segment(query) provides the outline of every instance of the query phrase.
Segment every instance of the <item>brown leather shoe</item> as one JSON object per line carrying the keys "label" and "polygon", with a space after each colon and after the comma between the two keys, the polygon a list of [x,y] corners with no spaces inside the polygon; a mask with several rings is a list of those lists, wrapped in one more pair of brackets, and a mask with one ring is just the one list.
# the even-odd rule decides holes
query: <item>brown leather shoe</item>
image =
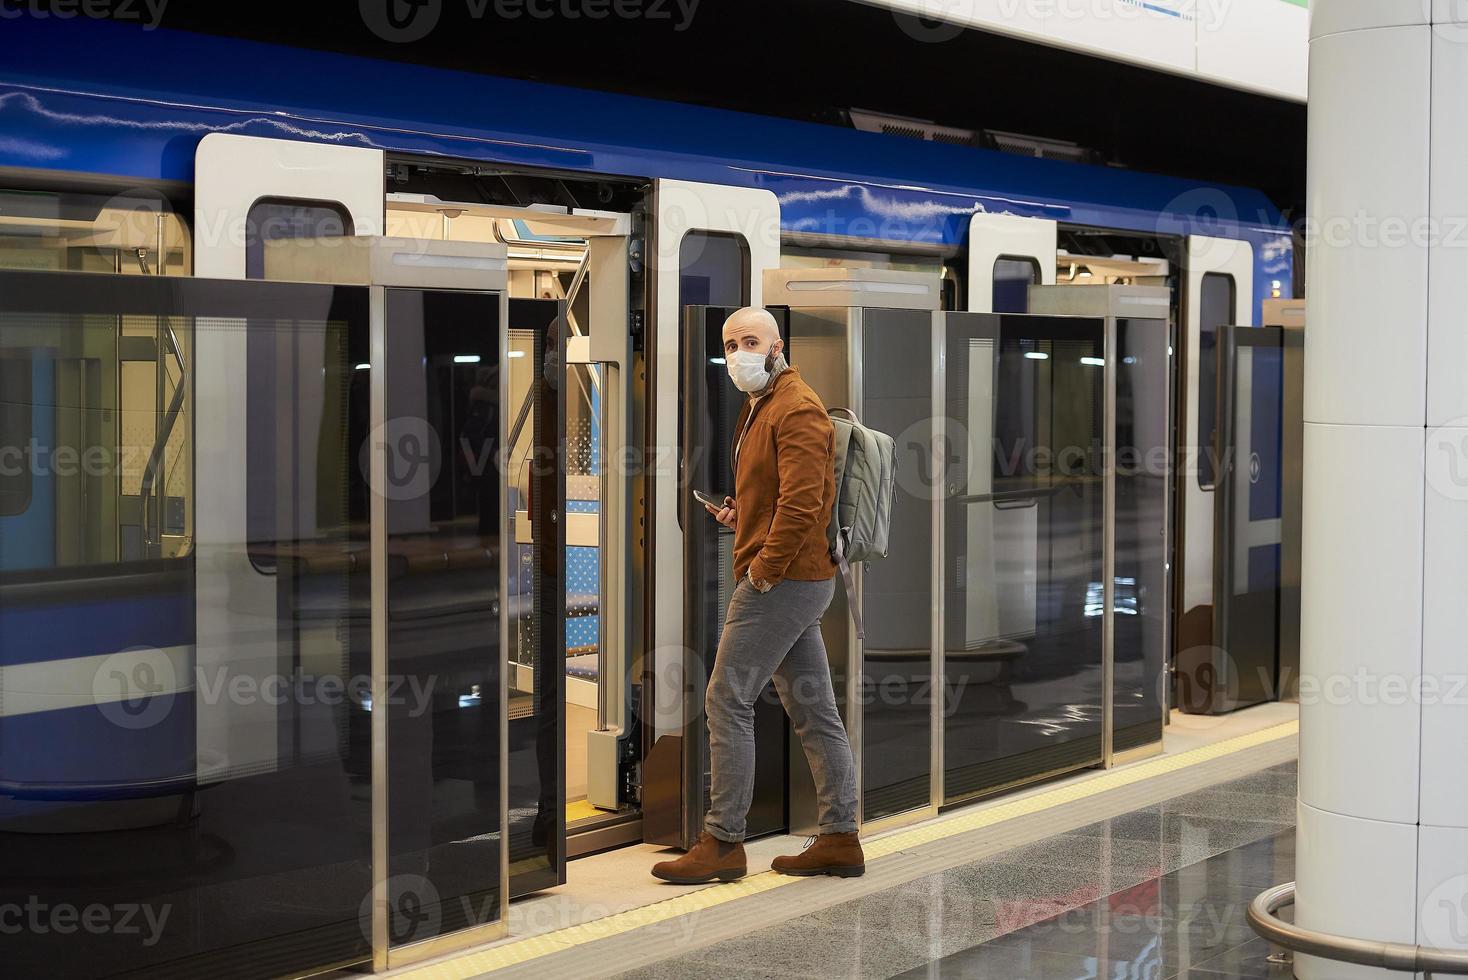
{"label": "brown leather shoe", "polygon": [[859,877],[865,873],[864,855],[856,832],[845,833],[823,834],[809,840],[804,851],[799,855],[777,857],[772,863],[772,869],[780,874],[800,876],[829,875],[839,877]]}
{"label": "brown leather shoe", "polygon": [[720,840],[703,831],[693,846],[679,859],[657,863],[650,871],[654,877],[676,884],[700,884],[715,881],[731,882],[746,877],[747,863],[743,845]]}

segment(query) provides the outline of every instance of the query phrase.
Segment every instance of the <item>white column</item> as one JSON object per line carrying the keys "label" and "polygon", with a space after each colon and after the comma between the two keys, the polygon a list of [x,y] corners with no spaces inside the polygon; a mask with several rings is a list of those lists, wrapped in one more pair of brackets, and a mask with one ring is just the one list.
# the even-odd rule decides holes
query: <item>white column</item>
{"label": "white column", "polygon": [[[1468,949],[1468,647],[1468,5],[1450,0],[1323,0],[1313,5],[1310,53],[1308,319],[1306,334],[1304,559],[1302,609],[1302,696],[1296,921],[1307,928],[1365,939]],[[1301,980],[1402,976],[1301,957],[1295,971]]]}

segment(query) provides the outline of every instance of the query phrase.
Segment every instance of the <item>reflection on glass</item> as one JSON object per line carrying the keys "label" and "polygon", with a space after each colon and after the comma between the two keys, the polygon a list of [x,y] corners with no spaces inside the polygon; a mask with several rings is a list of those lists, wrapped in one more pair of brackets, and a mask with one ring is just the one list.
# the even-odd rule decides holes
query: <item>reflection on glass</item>
{"label": "reflection on glass", "polygon": [[1169,609],[1167,537],[1170,486],[1169,445],[1171,437],[1169,419],[1171,392],[1169,361],[1170,330],[1166,320],[1118,320],[1116,324],[1116,455],[1114,669],[1114,750],[1120,752],[1160,740],[1164,712],[1161,685],[1165,664]]}
{"label": "reflection on glass", "polygon": [[353,235],[353,225],[349,212],[340,204],[327,201],[308,203],[293,199],[266,199],[255,202],[249,210],[244,229],[246,260],[246,277],[250,279],[264,279],[266,242],[288,239],[315,239]]}
{"label": "reflection on glass", "polygon": [[[514,477],[506,505],[511,527],[508,602],[511,671],[509,724],[511,892],[516,895],[557,884],[565,818],[560,794],[562,757],[560,727],[566,670],[573,670],[576,662],[566,658],[564,632],[581,628],[586,614],[581,606],[562,601],[561,523],[553,518],[563,496],[563,396],[571,368],[563,368],[564,303],[547,299],[510,300],[509,420],[510,450],[508,471]],[[575,617],[568,624],[561,611]]]}
{"label": "reflection on glass", "polygon": [[386,291],[387,401],[386,461],[388,670],[389,703],[371,709],[388,711],[390,929],[394,946],[498,919],[500,888],[500,643],[499,518],[496,491],[488,487],[501,479],[497,412],[500,330],[498,297],[492,294],[393,289]]}
{"label": "reflection on glass", "polygon": [[1209,273],[1202,276],[1200,302],[1200,328],[1198,362],[1198,386],[1196,394],[1196,410],[1199,466],[1197,479],[1200,487],[1207,489],[1214,486],[1218,469],[1217,436],[1218,333],[1220,328],[1232,322],[1235,305],[1235,284],[1232,276],[1219,273]]}
{"label": "reflection on glass", "polygon": [[[367,333],[366,288],[52,273],[0,273],[0,457],[26,462],[26,493],[6,492],[0,522],[0,907],[131,910],[132,930],[24,930],[4,936],[4,972],[18,976],[215,975],[255,962],[283,975],[370,957],[363,903],[371,891],[370,749],[362,704],[370,649],[368,529],[358,449],[365,436]],[[214,436],[195,438],[207,420]]]}
{"label": "reflection on glass", "polygon": [[931,430],[933,366],[930,314],[901,311],[864,310],[863,423],[897,438],[899,480],[895,486],[889,535],[893,546],[885,559],[870,563],[864,574],[863,611],[865,634],[861,691],[863,818],[869,821],[926,805],[930,802],[932,578]]}
{"label": "reflection on glass", "polygon": [[1053,772],[1097,762],[1101,756],[1102,620],[1094,586],[1101,581],[1103,550],[1103,368],[1094,363],[1105,355],[1102,321],[1032,317],[948,317],[945,411],[951,461],[944,514],[945,556],[945,791],[949,801],[977,795]]}
{"label": "reflection on glass", "polygon": [[1225,711],[1277,698],[1283,501],[1282,439],[1284,378],[1283,331],[1276,329],[1230,327],[1222,332],[1226,417],[1220,441],[1224,452],[1219,504],[1221,531],[1217,558],[1215,646],[1227,652],[1227,661],[1217,666],[1229,674],[1212,684],[1212,711]]}

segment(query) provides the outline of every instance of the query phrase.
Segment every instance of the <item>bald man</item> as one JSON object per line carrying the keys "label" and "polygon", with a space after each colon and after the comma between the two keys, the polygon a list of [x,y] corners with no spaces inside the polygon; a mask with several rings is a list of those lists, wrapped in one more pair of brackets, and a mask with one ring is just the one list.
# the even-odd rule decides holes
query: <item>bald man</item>
{"label": "bald man", "polygon": [[755,779],[754,703],[772,678],[808,760],[818,794],[820,832],[800,855],[776,858],[771,867],[783,874],[853,877],[864,874],[864,856],[858,840],[854,763],[846,732],[837,709],[819,621],[833,597],[836,568],[825,536],[836,493],[834,477],[834,431],[822,402],[786,361],[776,322],[766,310],[746,307],[733,314],[723,327],[725,361],[732,383],[749,396],[736,424],[733,451],[736,494],[708,513],[734,532],[734,565],[739,581],[729,603],[705,702],[712,768],[711,803],[702,835],[684,857],[655,865],[653,876],[682,885],[737,880],[748,873],[743,843]]}

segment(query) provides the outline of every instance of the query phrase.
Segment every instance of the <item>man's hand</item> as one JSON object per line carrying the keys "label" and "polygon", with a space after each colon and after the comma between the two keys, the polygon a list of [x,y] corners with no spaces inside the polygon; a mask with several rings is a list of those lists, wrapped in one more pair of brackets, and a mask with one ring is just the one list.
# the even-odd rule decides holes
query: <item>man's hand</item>
{"label": "man's hand", "polygon": [[751,569],[747,574],[748,580],[753,588],[757,591],[763,594],[769,592],[773,585],[769,581],[755,577]]}
{"label": "man's hand", "polygon": [[720,523],[731,530],[735,530],[737,518],[734,498],[726,496],[724,500],[724,508],[718,509],[705,503],[705,510]]}

